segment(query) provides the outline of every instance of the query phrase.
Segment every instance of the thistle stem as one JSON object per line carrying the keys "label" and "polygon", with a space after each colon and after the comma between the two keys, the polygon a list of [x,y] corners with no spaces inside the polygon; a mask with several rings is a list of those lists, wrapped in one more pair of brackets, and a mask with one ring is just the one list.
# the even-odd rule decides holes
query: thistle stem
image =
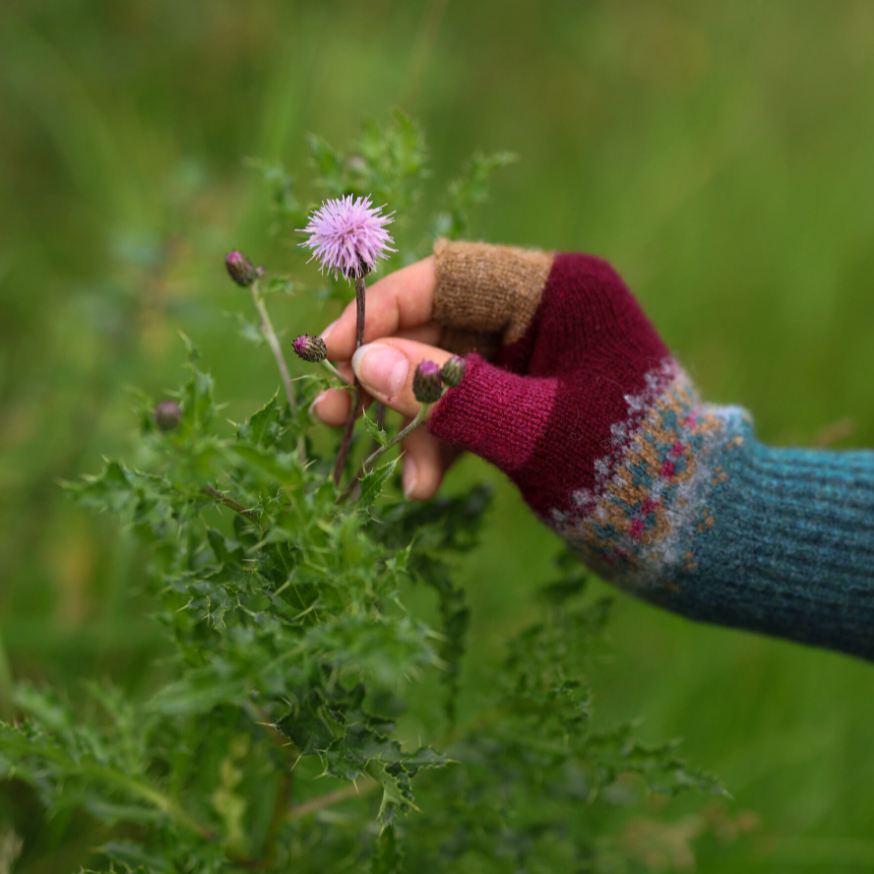
{"label": "thistle stem", "polygon": [[[361,402],[362,391],[360,383],[356,375],[353,382],[355,389],[349,414],[347,419],[335,466],[333,479],[335,487],[339,485],[350,449],[358,408]],[[365,319],[365,281],[363,275],[355,277],[356,319],[356,351],[363,343]]]}
{"label": "thistle stem", "polygon": [[430,404],[422,404],[418,412],[408,425],[391,438],[384,446],[381,446],[372,453],[363,461],[361,466],[364,473],[367,473],[367,467],[375,460],[401,441],[420,425],[426,416]]}
{"label": "thistle stem", "polygon": [[421,424],[425,418],[430,405],[423,403],[416,415],[407,426],[400,431],[385,444],[374,451],[363,461],[357,473],[337,500],[337,504],[343,503],[348,497],[359,481],[359,476],[363,473],[367,474],[367,467],[391,448],[400,442]]}
{"label": "thistle stem", "polygon": [[211,496],[242,516],[255,523],[260,523],[260,518],[256,512],[246,508],[238,502],[224,494],[210,485],[206,485],[202,487],[203,492]]}
{"label": "thistle stem", "polygon": [[363,786],[354,785],[319,796],[290,809],[287,814],[288,819],[297,819],[320,810],[373,791],[381,785],[376,781],[368,777]]}
{"label": "thistle stem", "polygon": [[352,386],[352,383],[341,373],[337,369],[331,362],[325,359],[320,362],[325,369],[345,385]]}
{"label": "thistle stem", "polygon": [[[292,413],[296,408],[296,400],[292,382],[279,341],[260,293],[257,279],[250,287],[253,300],[261,320],[261,331],[272,351],[280,374],[289,406]],[[302,434],[297,438],[297,449],[301,464],[305,466],[306,458],[304,438]]]}

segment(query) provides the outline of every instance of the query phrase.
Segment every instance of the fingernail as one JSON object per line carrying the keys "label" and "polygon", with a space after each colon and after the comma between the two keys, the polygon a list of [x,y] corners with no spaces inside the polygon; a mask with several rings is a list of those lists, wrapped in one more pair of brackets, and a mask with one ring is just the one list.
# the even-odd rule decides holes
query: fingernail
{"label": "fingernail", "polygon": [[323,331],[320,335],[321,339],[326,341],[332,331],[333,331],[339,320],[339,318],[328,325]]}
{"label": "fingernail", "polygon": [[409,361],[405,355],[392,346],[375,343],[361,346],[354,354],[351,362],[353,370],[360,381],[367,389],[388,399],[395,397],[402,389],[406,381],[409,368]]}
{"label": "fingernail", "polygon": [[318,419],[315,409],[317,406],[324,398],[327,394],[328,390],[324,390],[318,394],[310,405],[308,409],[308,414],[310,418],[316,420]]}
{"label": "fingernail", "polygon": [[410,458],[404,459],[403,480],[403,491],[405,499],[410,499],[416,487],[418,478],[417,475],[417,464]]}

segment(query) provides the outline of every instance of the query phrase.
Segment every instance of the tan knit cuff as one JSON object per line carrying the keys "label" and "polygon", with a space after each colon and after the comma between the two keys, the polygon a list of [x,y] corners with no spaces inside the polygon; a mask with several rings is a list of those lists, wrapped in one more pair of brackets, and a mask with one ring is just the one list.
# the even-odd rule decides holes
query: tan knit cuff
{"label": "tan knit cuff", "polygon": [[436,265],[436,286],[433,308],[433,318],[445,328],[440,345],[455,352],[462,353],[474,348],[486,357],[492,358],[501,345],[514,342],[524,336],[539,303],[555,257],[552,253],[479,243],[460,242],[438,239],[434,246]]}

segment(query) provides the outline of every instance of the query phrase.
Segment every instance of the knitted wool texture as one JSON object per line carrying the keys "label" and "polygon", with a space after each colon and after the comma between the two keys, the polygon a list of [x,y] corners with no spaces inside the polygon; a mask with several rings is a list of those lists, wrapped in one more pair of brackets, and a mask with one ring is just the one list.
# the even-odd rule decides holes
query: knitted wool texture
{"label": "knitted wool texture", "polygon": [[432,412],[431,431],[441,441],[476,453],[499,467],[516,483],[527,503],[544,522],[563,537],[594,571],[632,593],[692,618],[767,633],[874,659],[874,453],[774,449],[757,442],[749,415],[742,409],[705,404],[616,272],[603,260],[579,254],[553,254],[477,244],[439,241],[435,247],[437,274],[434,315],[444,328],[443,345],[456,351],[479,350],[468,355],[465,381],[448,392]]}

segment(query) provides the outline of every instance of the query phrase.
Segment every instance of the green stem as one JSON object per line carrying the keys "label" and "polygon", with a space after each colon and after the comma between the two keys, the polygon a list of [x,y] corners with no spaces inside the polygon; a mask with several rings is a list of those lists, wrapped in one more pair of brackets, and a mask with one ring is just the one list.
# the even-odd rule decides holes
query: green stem
{"label": "green stem", "polygon": [[321,361],[322,366],[345,385],[351,387],[352,383],[347,378],[341,374],[331,362],[326,359]]}
{"label": "green stem", "polygon": [[359,482],[359,475],[367,473],[367,467],[378,458],[401,441],[420,425],[425,418],[430,404],[423,403],[418,412],[411,422],[384,445],[380,447],[372,453],[363,461],[355,478],[353,478],[336,502],[338,504],[343,503],[348,497]]}
{"label": "green stem", "polygon": [[296,819],[306,816],[317,811],[368,793],[378,788],[380,784],[369,776],[363,786],[354,785],[319,796],[290,809],[287,814],[287,818]]}
{"label": "green stem", "polygon": [[296,746],[278,731],[265,709],[246,699],[244,706],[256,723],[268,730],[283,762],[289,768],[280,772],[274,796],[274,802],[271,817],[259,867],[267,870],[272,866],[276,853],[276,844],[280,829],[287,816],[294,787],[294,762],[300,755]]}
{"label": "green stem", "polygon": [[365,459],[362,463],[362,469],[365,474],[367,471],[367,467],[375,460],[401,441],[420,425],[425,418],[430,404],[422,404],[418,412],[408,425],[400,431],[383,446],[381,446]]}
{"label": "green stem", "polygon": [[260,522],[260,517],[256,512],[246,508],[238,502],[224,494],[210,485],[203,485],[202,491],[219,501],[233,510],[256,524]]}
{"label": "green stem", "polygon": [[[257,279],[250,287],[253,300],[260,316],[262,333],[267,341],[274,356],[282,381],[289,406],[292,413],[296,408],[296,402],[293,385],[278,338],[275,332],[264,302],[259,291]],[[301,464],[305,466],[306,460],[304,438],[302,434],[297,438],[297,449]]]}

